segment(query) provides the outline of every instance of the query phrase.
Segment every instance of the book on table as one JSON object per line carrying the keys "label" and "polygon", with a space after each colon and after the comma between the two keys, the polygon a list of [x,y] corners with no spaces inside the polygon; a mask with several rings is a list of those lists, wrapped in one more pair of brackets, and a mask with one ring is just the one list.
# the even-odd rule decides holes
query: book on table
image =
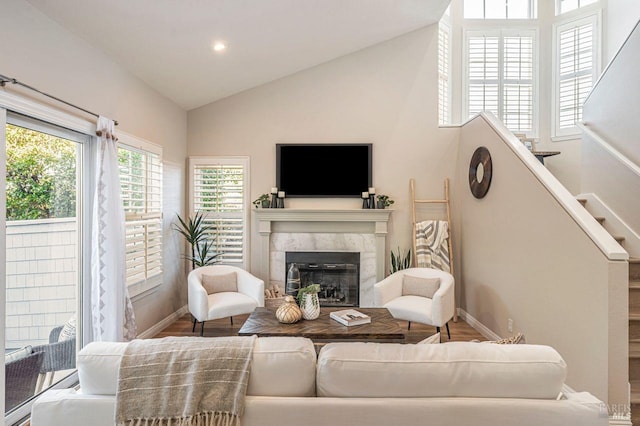
{"label": "book on table", "polygon": [[366,324],[371,323],[371,317],[365,314],[353,309],[346,309],[344,310],[336,311],[330,313],[330,318],[346,326],[352,326]]}

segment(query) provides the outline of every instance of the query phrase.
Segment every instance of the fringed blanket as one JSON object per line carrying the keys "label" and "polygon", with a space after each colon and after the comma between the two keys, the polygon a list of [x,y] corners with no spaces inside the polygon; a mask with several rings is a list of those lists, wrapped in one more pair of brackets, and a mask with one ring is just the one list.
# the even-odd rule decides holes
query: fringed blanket
{"label": "fringed blanket", "polygon": [[446,272],[450,272],[450,259],[448,243],[448,222],[444,221],[431,221],[416,222],[416,256],[417,266],[438,269]]}
{"label": "fringed blanket", "polygon": [[126,426],[234,426],[240,424],[239,419],[243,412],[255,336],[247,337],[200,338],[182,337],[170,337],[162,339],[134,340],[128,346],[122,358],[119,374],[116,408],[116,424]]}

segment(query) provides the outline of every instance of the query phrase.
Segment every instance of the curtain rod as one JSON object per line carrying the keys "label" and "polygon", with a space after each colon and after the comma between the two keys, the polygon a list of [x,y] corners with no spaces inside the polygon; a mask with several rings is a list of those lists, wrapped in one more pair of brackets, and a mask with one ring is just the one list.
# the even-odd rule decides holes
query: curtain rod
{"label": "curtain rod", "polygon": [[[21,82],[14,78],[7,77],[1,74],[0,75],[0,87],[5,87],[6,83],[15,84],[36,92],[42,95],[61,103],[74,108],[80,110],[97,118],[99,115],[95,113],[83,108],[63,100],[33,87]],[[114,123],[117,127],[118,121],[114,120]]]}

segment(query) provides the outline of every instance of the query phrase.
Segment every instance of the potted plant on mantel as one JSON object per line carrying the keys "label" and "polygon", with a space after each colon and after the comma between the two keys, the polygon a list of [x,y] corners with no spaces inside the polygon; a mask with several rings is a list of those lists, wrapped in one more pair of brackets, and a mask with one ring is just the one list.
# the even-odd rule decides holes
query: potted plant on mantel
{"label": "potted plant on mantel", "polygon": [[208,233],[215,228],[205,223],[205,215],[198,211],[193,217],[189,217],[186,221],[177,214],[178,223],[173,225],[173,229],[180,233],[185,239],[190,246],[190,255],[184,255],[183,257],[191,262],[192,269],[205,266],[211,265],[219,262],[218,257],[221,253],[215,253],[213,249],[213,243],[207,239]]}
{"label": "potted plant on mantel", "polygon": [[384,209],[389,206],[393,204],[394,204],[394,200],[390,199],[389,196],[381,194],[376,197],[377,199],[376,209]]}
{"label": "potted plant on mantel", "polygon": [[269,194],[262,194],[256,200],[252,201],[256,208],[262,207],[263,208],[269,208],[270,206],[270,201]]}

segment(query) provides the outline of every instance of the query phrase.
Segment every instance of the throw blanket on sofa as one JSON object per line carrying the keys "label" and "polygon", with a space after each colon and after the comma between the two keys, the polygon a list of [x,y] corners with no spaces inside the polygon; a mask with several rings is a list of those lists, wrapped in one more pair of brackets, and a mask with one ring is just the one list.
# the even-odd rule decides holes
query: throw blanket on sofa
{"label": "throw blanket on sofa", "polygon": [[239,425],[239,417],[243,414],[245,398],[255,336],[247,337],[200,338],[184,337],[169,337],[161,339],[134,340],[127,346],[120,365],[116,403],[116,424],[127,426],[226,426]]}
{"label": "throw blanket on sofa", "polygon": [[431,221],[416,222],[416,266],[438,269],[446,272],[450,272],[450,262],[448,242],[448,223],[445,221]]}

